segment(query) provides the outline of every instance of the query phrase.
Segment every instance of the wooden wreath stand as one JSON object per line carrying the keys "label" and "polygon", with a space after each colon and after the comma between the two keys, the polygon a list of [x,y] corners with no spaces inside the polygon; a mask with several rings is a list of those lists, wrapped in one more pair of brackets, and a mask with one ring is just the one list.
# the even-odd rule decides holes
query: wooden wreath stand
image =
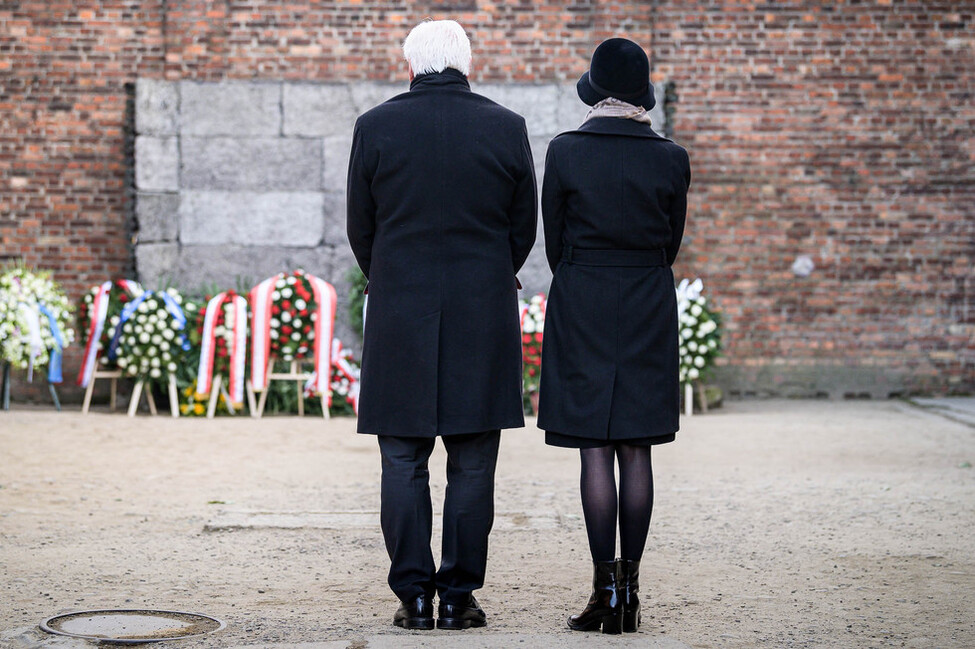
{"label": "wooden wreath stand", "polygon": [[[227,390],[223,383],[223,378],[221,374],[216,374],[213,379],[207,406],[206,417],[210,419],[214,418],[219,396],[222,394],[224,396],[227,408],[231,415],[236,414],[236,410],[234,407]],[[250,385],[248,383],[248,406],[252,416],[254,412],[253,399],[253,393]]]}
{"label": "wooden wreath stand", "polygon": [[[684,408],[686,416],[693,416],[693,387],[695,384],[689,382],[684,384]],[[707,398],[705,392],[703,382],[697,382],[696,384],[699,399],[701,404],[700,408],[701,412],[706,414],[708,411]]]}
{"label": "wooden wreath stand", "polygon": [[[300,363],[296,359],[290,362],[289,371],[283,373],[269,372],[267,376],[269,388],[271,380],[295,381],[296,385],[298,401],[298,416],[304,416],[304,384],[313,377],[313,373],[300,371]],[[255,392],[252,385],[248,381],[247,390],[249,407],[252,417],[261,418],[265,407],[269,389],[263,389],[255,405]],[[328,404],[328,394],[322,393],[321,399],[323,418],[330,419]],[[270,366],[273,371],[273,360]]]}
{"label": "wooden wreath stand", "polygon": [[[157,410],[151,389],[144,390],[145,384],[145,380],[139,379],[134,386],[127,413],[128,417],[134,417],[139,406],[143,392],[144,391],[151,415],[157,415]],[[170,405],[171,417],[179,417],[178,394],[177,390],[176,379],[174,375],[168,374],[168,393]]]}
{"label": "wooden wreath stand", "polygon": [[110,380],[110,410],[115,411],[117,407],[117,389],[118,379],[122,377],[122,370],[96,370],[92,374],[86,389],[85,395],[82,408],[82,414],[88,414],[94,390],[95,384],[97,380]]}

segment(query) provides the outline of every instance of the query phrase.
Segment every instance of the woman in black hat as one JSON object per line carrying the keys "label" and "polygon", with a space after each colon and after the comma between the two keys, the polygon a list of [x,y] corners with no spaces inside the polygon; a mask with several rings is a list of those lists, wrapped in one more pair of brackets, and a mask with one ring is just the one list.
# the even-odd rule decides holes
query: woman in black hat
{"label": "woman in black hat", "polygon": [[[638,589],[639,566],[648,534],[653,498],[650,446],[673,441],[679,426],[678,321],[672,265],[678,253],[684,227],[690,171],[686,150],[652,130],[648,113],[655,103],[647,55],[637,43],[616,37],[600,44],[593,54],[590,69],[577,83],[579,97],[593,108],[580,128],[555,137],[547,151],[542,197],[546,254],[554,275],[547,306],[538,421],[550,445],[581,449],[581,496],[594,568],[593,592],[585,611],[568,619],[574,630],[635,631],[640,623]],[[620,560],[615,560],[617,520],[620,532]],[[618,489],[614,471],[617,460],[621,469]]]}

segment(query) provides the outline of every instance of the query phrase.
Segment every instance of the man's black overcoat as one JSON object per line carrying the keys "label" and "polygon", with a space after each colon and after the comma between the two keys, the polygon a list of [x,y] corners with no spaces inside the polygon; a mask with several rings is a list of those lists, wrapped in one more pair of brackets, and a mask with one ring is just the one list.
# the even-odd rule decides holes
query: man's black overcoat
{"label": "man's black overcoat", "polygon": [[521,348],[515,275],[526,259],[535,239],[537,198],[531,153],[524,118],[471,91],[465,76],[449,67],[442,73],[420,75],[413,80],[410,89],[361,115],[355,125],[348,177],[347,230],[353,252],[369,282],[360,389],[358,429],[360,433],[421,437],[468,433],[523,426]]}
{"label": "man's black overcoat", "polygon": [[[551,142],[547,152],[542,197],[546,254],[554,275],[547,306],[543,348],[538,426],[547,431],[583,438],[620,440],[673,435],[679,427],[678,340],[675,287],[671,266],[677,255],[684,228],[690,172],[688,156],[682,147],[655,133],[649,125],[622,118],[604,117],[589,120],[577,130],[559,135]],[[665,250],[666,264],[652,267],[588,266],[561,261],[567,245],[577,249],[608,250]]]}

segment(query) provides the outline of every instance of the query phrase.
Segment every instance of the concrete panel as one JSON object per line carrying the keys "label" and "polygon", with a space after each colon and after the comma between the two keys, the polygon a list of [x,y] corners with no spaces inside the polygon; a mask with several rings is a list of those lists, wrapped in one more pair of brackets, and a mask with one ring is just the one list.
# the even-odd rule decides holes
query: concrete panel
{"label": "concrete panel", "polygon": [[138,227],[138,239],[140,243],[176,241],[178,237],[178,213],[180,198],[178,193],[158,193],[138,192],[136,199],[136,215]]}
{"label": "concrete panel", "polygon": [[277,273],[301,268],[328,281],[331,275],[332,249],[326,246],[306,247],[289,247],[274,245],[243,246],[237,245],[183,245],[174,275],[176,285],[185,290],[195,290],[202,284],[214,283],[221,287],[251,287],[260,281]]}
{"label": "concrete panel", "polygon": [[268,82],[226,81],[213,83],[184,81],[180,85],[180,126],[182,135],[232,135],[238,137],[250,135],[278,135],[281,131],[281,84]]}
{"label": "concrete panel", "polygon": [[346,225],[346,195],[342,193],[328,192],[323,196],[322,230],[323,242],[327,245],[349,248]]}
{"label": "concrete panel", "polygon": [[526,120],[529,135],[533,137],[538,136],[553,136],[558,133],[559,124],[558,117],[559,86],[554,84],[538,85],[508,84],[475,84],[472,90],[485,96],[523,116]]}
{"label": "concrete panel", "polygon": [[361,114],[392,97],[409,91],[409,83],[404,77],[404,81],[400,83],[352,83],[350,87],[353,105],[357,115]]}
{"label": "concrete panel", "polygon": [[325,191],[332,192],[345,192],[347,187],[348,163],[351,146],[352,127],[342,134],[326,137],[322,140],[323,169],[322,186]]}
{"label": "concrete panel", "polygon": [[176,135],[178,131],[179,90],[177,82],[152,79],[139,79],[136,84],[135,116],[136,126],[136,132],[141,135],[154,135],[161,136]]}
{"label": "concrete panel", "polygon": [[135,144],[136,185],[138,189],[148,191],[175,191],[179,189],[178,149],[177,137],[137,136]]}
{"label": "concrete panel", "polygon": [[283,134],[288,135],[315,136],[327,136],[351,133],[357,114],[349,84],[286,83],[283,87]]}
{"label": "concrete panel", "polygon": [[181,172],[184,189],[248,189],[274,191],[297,190],[319,190],[322,182],[322,147],[319,140],[296,138],[264,137],[242,138],[218,137],[209,138],[184,137],[182,141]]}
{"label": "concrete panel", "polygon": [[188,191],[183,193],[179,208],[180,222],[180,239],[182,244],[225,244],[298,246],[311,247],[319,245],[322,235],[323,193],[313,192]]}
{"label": "concrete panel", "polygon": [[176,277],[175,269],[180,258],[179,246],[174,243],[149,243],[136,245],[135,254],[136,269],[138,281],[148,289],[155,289],[161,286],[168,286]]}

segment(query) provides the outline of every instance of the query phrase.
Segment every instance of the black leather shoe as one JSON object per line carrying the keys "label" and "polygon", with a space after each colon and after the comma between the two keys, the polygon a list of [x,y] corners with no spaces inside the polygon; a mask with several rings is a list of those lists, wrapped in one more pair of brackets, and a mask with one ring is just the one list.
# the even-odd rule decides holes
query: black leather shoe
{"label": "black leather shoe", "polygon": [[437,628],[458,630],[473,627],[484,627],[486,623],[486,616],[472,594],[467,604],[451,604],[440,601],[438,612]]}
{"label": "black leather shoe", "polygon": [[433,597],[428,595],[421,595],[413,600],[407,601],[402,601],[400,606],[394,615],[393,625],[407,629],[428,630],[434,629],[433,604]]}

